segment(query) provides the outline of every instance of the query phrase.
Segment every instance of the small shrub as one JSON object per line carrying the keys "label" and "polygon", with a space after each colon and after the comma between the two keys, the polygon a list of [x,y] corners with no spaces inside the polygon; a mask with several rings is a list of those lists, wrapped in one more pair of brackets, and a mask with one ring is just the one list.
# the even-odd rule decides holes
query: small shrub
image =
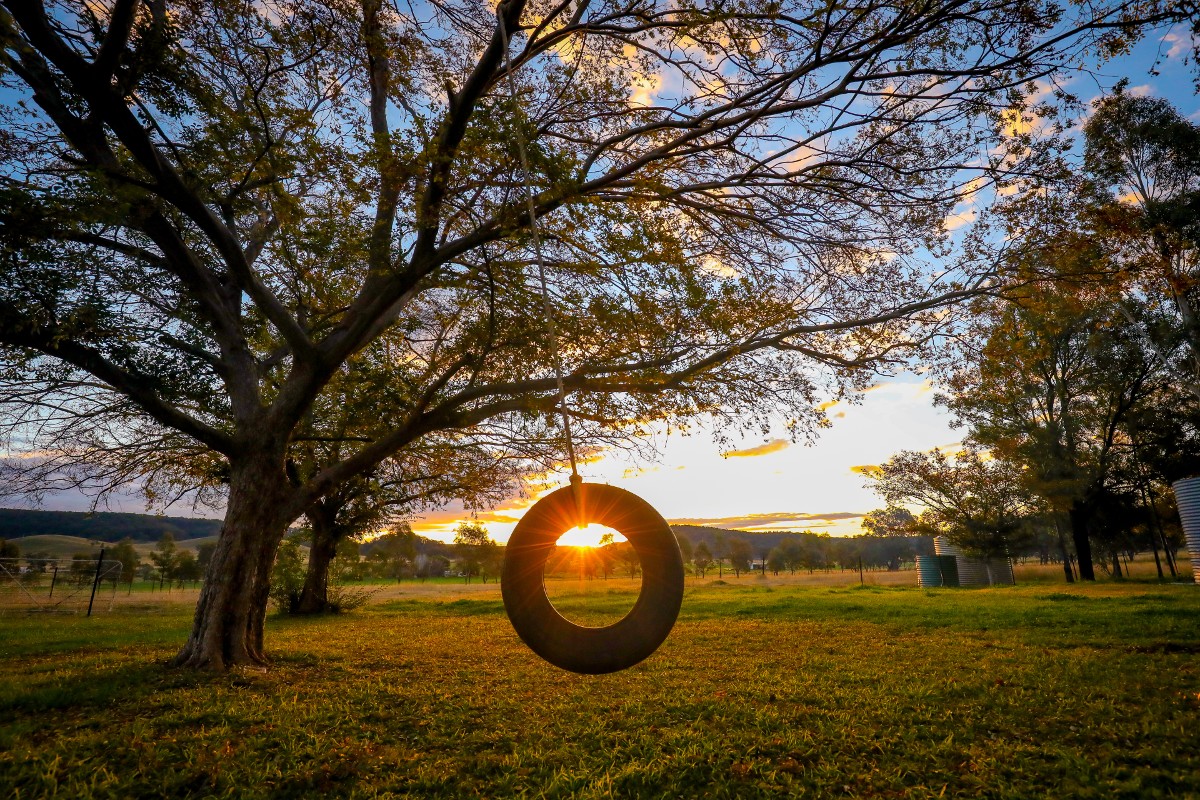
{"label": "small shrub", "polygon": [[297,539],[287,538],[279,547],[272,570],[269,595],[278,610],[289,614],[294,613],[298,607],[305,580],[306,566]]}

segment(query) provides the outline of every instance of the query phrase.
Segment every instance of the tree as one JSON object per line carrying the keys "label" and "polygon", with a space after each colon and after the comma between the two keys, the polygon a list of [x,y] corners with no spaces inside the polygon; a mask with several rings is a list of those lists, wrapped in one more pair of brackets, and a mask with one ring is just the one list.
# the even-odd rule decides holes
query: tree
{"label": "tree", "polygon": [[702,540],[694,549],[692,555],[692,562],[699,576],[703,578],[713,561],[712,554],[707,544]]}
{"label": "tree", "polygon": [[750,570],[751,566],[752,548],[746,540],[740,537],[733,537],[728,540],[728,556],[731,568],[735,573],[735,577],[740,577],[741,572]]}
{"label": "tree", "polygon": [[[1009,463],[992,458],[978,447],[968,446],[951,458],[937,449],[930,452],[902,451],[868,474],[871,487],[890,504],[911,503],[925,507],[918,522],[919,528],[944,536],[954,545],[986,557],[1007,557],[1030,507],[1020,484],[1020,472]],[[898,568],[897,555],[887,558],[889,569]]]}
{"label": "tree", "polygon": [[1176,312],[1177,326],[1189,352],[1180,372],[1184,385],[1200,398],[1200,247],[1200,126],[1186,119],[1166,99],[1129,95],[1123,82],[1110,94],[1095,101],[1094,112],[1084,126],[1085,148],[1084,166],[1099,193],[1098,206],[1092,210],[1095,229],[1112,255],[1122,264],[1131,288],[1162,299]]}
{"label": "tree", "polygon": [[694,558],[694,554],[692,545],[689,539],[683,536],[677,534],[675,538],[678,544],[683,562],[685,565],[692,562]]}
{"label": "tree", "polygon": [[718,578],[723,580],[723,572],[725,560],[728,555],[728,540],[726,534],[719,532],[714,534],[713,545],[713,557],[718,569]]}
{"label": "tree", "polygon": [[[282,8],[221,0],[192,4],[119,0],[107,5],[4,1],[0,20],[0,81],[22,102],[5,107],[0,220],[0,341],[9,429],[40,431],[30,448],[56,454],[14,469],[108,489],[134,480],[163,501],[193,490],[224,500],[225,518],[180,664],[214,668],[263,661],[263,627],[274,555],[291,523],[339,487],[428,436],[454,437],[489,422],[518,431],[555,407],[555,355],[527,265],[538,259],[551,271],[550,318],[572,338],[561,362],[580,426],[610,431],[696,414],[789,419],[801,434],[822,423],[814,399],[823,388],[863,388],[876,365],[899,362],[941,319],[940,309],[986,284],[986,270],[947,280],[919,260],[948,244],[942,218],[984,181],[1037,168],[1039,143],[1004,133],[1042,78],[1088,51],[1118,50],[1158,8],[1126,3],[1028,7],[1008,2],[928,5],[648,7],[642,2],[526,8],[525,2],[436,4],[424,17],[378,0],[299,0]],[[299,434],[338,437],[311,415],[339,375],[382,358],[396,393],[375,428],[310,476],[289,468]],[[371,352],[386,332],[404,346]]]}
{"label": "tree", "polygon": [[93,579],[96,567],[96,559],[93,554],[85,552],[73,553],[69,569],[69,574],[72,580],[76,585],[81,586]]}
{"label": "tree", "polygon": [[459,567],[462,571],[466,583],[470,583],[471,575],[479,574],[485,583],[487,574],[495,572],[495,564],[498,557],[498,544],[490,538],[485,527],[479,523],[463,522],[457,526],[454,539],[455,549],[459,557]]}
{"label": "tree", "polygon": [[781,569],[786,568],[793,574],[800,567],[809,565],[810,560],[808,550],[799,538],[789,538],[780,543],[777,549],[781,562]]}
{"label": "tree", "polygon": [[388,532],[373,540],[368,560],[377,565],[376,572],[378,576],[399,580],[403,575],[405,568],[413,564],[416,556],[416,537],[408,523],[402,522],[391,526]]}
{"label": "tree", "polygon": [[132,583],[142,562],[131,537],[125,537],[108,552],[109,557],[121,563],[120,582]]}
{"label": "tree", "polygon": [[202,572],[206,571],[215,551],[216,544],[211,542],[206,542],[199,545],[197,549],[197,562]]}
{"label": "tree", "polygon": [[174,579],[179,554],[173,537],[170,532],[165,532],[150,555],[150,562],[159,570],[160,586],[164,582],[169,582]]}
{"label": "tree", "polygon": [[912,535],[917,532],[915,527],[916,519],[910,511],[902,506],[890,506],[884,509],[875,509],[864,516],[861,526],[864,533],[870,536],[897,536]]}
{"label": "tree", "polygon": [[189,581],[198,581],[202,576],[198,561],[195,555],[189,550],[183,550],[178,553],[175,565],[174,572],[175,579],[179,581],[181,585]]}
{"label": "tree", "polygon": [[776,546],[769,551],[764,566],[764,574],[766,569],[770,569],[773,574],[778,576],[779,572],[788,568],[788,561],[781,547]]}
{"label": "tree", "polygon": [[9,559],[15,559],[20,557],[20,548],[15,542],[11,542],[0,538],[0,558]]}
{"label": "tree", "polygon": [[[1147,347],[1138,322],[1131,324],[1126,315],[1143,313],[1129,300],[1118,307],[1111,284],[1079,280],[1073,285],[1036,283],[1018,291],[1010,302],[979,306],[974,343],[962,338],[946,374],[947,392],[938,399],[971,429],[970,437],[1016,469],[1022,486],[1045,503],[1061,528],[1070,529],[1082,579],[1094,579],[1089,528],[1095,520],[1096,508],[1123,455],[1130,456],[1127,423],[1132,412],[1166,390],[1168,383],[1158,356]],[[1027,255],[1068,279],[1092,263],[1094,273],[1103,269],[1103,258],[1087,240],[1073,236]],[[1064,545],[1064,571],[1068,568]]]}

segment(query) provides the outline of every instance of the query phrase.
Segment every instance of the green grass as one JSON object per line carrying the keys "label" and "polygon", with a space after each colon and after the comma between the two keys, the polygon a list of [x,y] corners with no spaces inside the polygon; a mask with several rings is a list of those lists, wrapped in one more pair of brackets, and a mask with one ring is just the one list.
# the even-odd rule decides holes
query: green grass
{"label": "green grass", "polygon": [[[276,661],[270,670],[201,676],[162,666],[187,634],[189,609],[119,610],[91,619],[74,616],[0,616],[0,784],[15,797],[652,797],[1111,798],[1195,797],[1200,790],[1200,587],[1138,583],[1074,587],[1037,585],[975,591],[767,586],[744,582],[690,585],[679,624],[662,649],[642,665],[615,675],[584,678],[557,671],[526,650],[508,625],[496,591],[390,598],[352,615],[314,620],[271,619],[267,643]],[[564,613],[615,613],[631,598],[606,591],[555,596]]]}

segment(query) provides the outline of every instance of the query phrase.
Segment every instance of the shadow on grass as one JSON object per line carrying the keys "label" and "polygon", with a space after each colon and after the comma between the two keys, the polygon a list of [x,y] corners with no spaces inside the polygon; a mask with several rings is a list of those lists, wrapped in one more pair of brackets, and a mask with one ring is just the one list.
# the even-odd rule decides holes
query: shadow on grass
{"label": "shadow on grass", "polygon": [[17,691],[0,694],[0,716],[16,714],[36,714],[68,709],[76,713],[108,709],[117,704],[134,708],[153,695],[169,690],[219,686],[247,686],[252,682],[237,674],[204,673],[173,668],[165,661],[146,662],[142,657],[125,665],[111,666],[111,654],[104,654],[106,666],[80,670],[79,659],[71,661],[71,677],[62,679],[60,670],[48,681],[39,685],[35,675],[34,685],[25,684]]}

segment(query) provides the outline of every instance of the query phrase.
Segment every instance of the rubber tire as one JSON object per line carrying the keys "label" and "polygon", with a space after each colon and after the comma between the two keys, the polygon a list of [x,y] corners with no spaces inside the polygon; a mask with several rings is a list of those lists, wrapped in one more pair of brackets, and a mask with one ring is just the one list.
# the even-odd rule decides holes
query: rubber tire
{"label": "rubber tire", "polygon": [[[501,585],[505,609],[518,635],[533,651],[556,667],[582,674],[603,674],[622,670],[641,662],[659,647],[673,628],[682,603],[685,572],[678,544],[668,524],[650,504],[628,491],[607,485],[579,483],[580,502],[577,507],[573,486],[563,487],[537,502],[517,524],[506,546]],[[547,597],[543,578],[545,565],[562,533],[576,526],[577,521],[602,524],[622,533],[632,545],[640,558],[643,575],[641,592],[632,610],[615,624],[597,628],[577,625],[561,616]]]}

